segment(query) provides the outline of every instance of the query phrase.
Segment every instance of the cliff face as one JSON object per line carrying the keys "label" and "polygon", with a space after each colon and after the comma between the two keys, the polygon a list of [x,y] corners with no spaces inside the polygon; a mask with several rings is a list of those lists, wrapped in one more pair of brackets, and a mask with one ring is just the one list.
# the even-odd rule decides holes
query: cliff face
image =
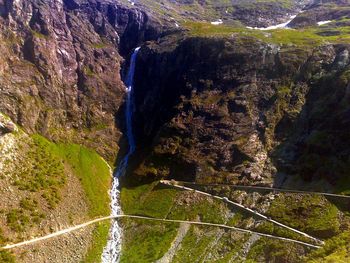
{"label": "cliff face", "polygon": [[161,27],[144,13],[136,9],[128,9],[119,4],[106,1],[7,1],[0,2],[2,50],[1,67],[0,111],[4,112],[27,131],[40,133],[52,139],[80,142],[99,150],[101,154],[111,159],[115,155],[120,134],[114,118],[123,100],[124,90],[120,77],[120,68],[123,60],[119,52],[126,54],[139,42],[156,37]]}
{"label": "cliff face", "polygon": [[[172,253],[172,262],[189,262],[196,257],[204,261],[243,262],[312,262],[340,261],[348,257],[350,250],[342,245],[349,242],[349,202],[347,198],[330,198],[313,193],[319,191],[349,194],[350,138],[347,130],[349,126],[349,94],[350,46],[341,38],[317,38],[329,30],[347,32],[348,28],[337,28],[337,22],[327,26],[301,30],[251,31],[227,30],[227,26],[215,27],[208,23],[181,34],[174,34],[143,45],[139,53],[136,65],[134,94],[135,98],[134,124],[138,148],[130,163],[129,172],[130,179],[122,190],[121,197],[123,208],[126,213],[143,214],[161,218],[223,223],[259,232],[301,240],[298,236],[224,202],[220,202],[192,191],[178,191],[158,183],[156,179],[166,178],[186,182],[174,183],[223,197],[262,213],[275,220],[296,228],[325,241],[326,245],[318,250],[312,251],[302,246],[248,235],[244,238],[235,233],[192,227],[185,233],[180,226],[176,234],[165,225],[141,224],[130,221],[123,222],[125,241],[122,262],[147,260],[153,262]],[[237,187],[231,185],[270,186],[311,191],[307,194],[299,194]],[[150,243],[158,239],[159,235],[163,237],[161,245],[148,250]],[[182,242],[176,249],[173,244],[177,242]],[[183,242],[177,240],[184,235]]]}
{"label": "cliff face", "polygon": [[208,182],[268,184],[280,185],[293,175],[299,179],[314,180],[325,179],[334,186],[342,179],[346,180],[346,167],[350,166],[348,160],[341,156],[349,156],[346,147],[350,142],[344,128],[348,123],[348,104],[338,102],[346,100],[348,87],[349,45],[327,45],[319,47],[297,47],[272,45],[248,38],[239,36],[228,38],[191,38],[175,43],[170,37],[158,44],[150,44],[141,51],[137,64],[136,95],[137,110],[135,124],[139,128],[138,141],[152,152],[142,161],[136,174]]}
{"label": "cliff face", "polygon": [[[110,202],[109,191],[111,184],[111,169],[101,156],[111,164],[115,161],[115,157],[118,152],[118,141],[122,134],[116,120],[124,100],[125,88],[121,80],[120,71],[126,55],[137,45],[146,40],[155,39],[162,30],[160,22],[138,9],[131,9],[114,1],[5,0],[0,2],[0,38],[1,44],[0,75],[0,194],[2,201],[0,208],[0,246],[55,232],[60,229],[85,222],[97,217],[110,215]],[[75,235],[19,249],[10,251],[0,251],[0,262],[13,262],[15,257],[18,262],[78,262],[88,260],[95,262],[99,261],[108,236],[109,222],[100,225],[90,227]]]}
{"label": "cliff face", "polygon": [[[163,178],[197,182],[280,186],[306,189],[345,192],[349,190],[350,138],[347,131],[350,123],[349,107],[350,75],[347,19],[342,19],[347,13],[346,1],[329,1],[334,10],[316,1],[293,21],[295,28],[314,25],[325,16],[339,20],[327,27],[298,30],[256,31],[231,25],[267,26],[281,22],[310,1],[237,1],[227,6],[227,1],[139,1],[133,4],[129,1],[95,0],[0,0],[0,130],[0,178],[2,203],[0,245],[43,233],[39,223],[49,232],[59,224],[69,225],[109,213],[107,190],[110,186],[110,170],[96,153],[71,143],[79,143],[96,150],[109,161],[114,161],[124,121],[122,106],[125,92],[120,73],[124,60],[136,46],[142,46],[136,62],[134,129],[137,140],[137,153],[132,157],[129,178],[149,184],[138,185],[124,184],[121,200],[125,213],[175,219],[226,223],[246,229],[305,241],[304,237],[299,237],[218,201],[189,192],[181,192],[158,185],[156,180]],[[347,212],[349,204],[327,199],[321,196],[239,191],[227,188],[215,189],[205,187],[205,191],[224,196],[319,238],[334,237],[347,245],[350,222]],[[186,240],[177,248],[167,252],[175,257],[174,262],[192,262],[192,258],[239,260],[251,259],[257,262],[300,262],[299,255],[322,258],[336,251],[339,247],[313,255],[303,246],[228,232],[193,227],[179,229],[178,238]],[[176,237],[176,226],[125,220],[124,262],[156,261],[163,255]],[[40,251],[39,262],[54,258],[58,262],[83,260],[91,243],[100,245],[93,252],[98,259],[103,245],[108,231],[107,225],[94,229],[87,229],[73,246],[69,245],[72,240],[54,242]],[[37,253],[34,246],[23,258],[23,262],[32,262]],[[221,18],[225,25],[216,27],[209,22]],[[64,243],[68,247],[63,254],[56,249]],[[8,254],[0,252],[0,260]],[[37,133],[52,140],[47,141]]]}

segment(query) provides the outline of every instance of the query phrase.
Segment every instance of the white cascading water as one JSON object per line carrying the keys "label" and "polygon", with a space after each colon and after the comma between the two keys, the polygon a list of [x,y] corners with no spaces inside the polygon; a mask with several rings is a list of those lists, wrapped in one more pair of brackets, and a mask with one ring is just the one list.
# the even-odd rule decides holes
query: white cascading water
{"label": "white cascading water", "polygon": [[[129,148],[127,153],[118,166],[118,168],[114,175],[112,188],[110,193],[111,199],[111,208],[112,216],[116,216],[121,214],[122,212],[119,200],[120,196],[119,185],[119,178],[125,174],[129,159],[129,158],[134,152],[136,147],[132,129],[132,118],[134,105],[133,94],[133,84],[136,62],[137,55],[141,47],[137,47],[134,51],[131,57],[130,66],[127,77],[125,81],[125,84],[127,88],[126,113],[125,112],[126,124],[126,133],[128,141]],[[115,220],[110,231],[110,239],[104,249],[102,256],[102,263],[115,263],[119,262],[121,250],[121,242],[122,230],[117,220]]]}

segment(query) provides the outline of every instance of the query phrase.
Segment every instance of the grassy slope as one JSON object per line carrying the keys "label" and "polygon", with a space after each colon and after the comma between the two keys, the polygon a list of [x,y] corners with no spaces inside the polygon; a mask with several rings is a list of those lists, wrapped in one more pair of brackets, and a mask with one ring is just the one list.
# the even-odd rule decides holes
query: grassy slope
{"label": "grassy slope", "polygon": [[177,224],[153,222],[142,220],[133,220],[123,219],[123,226],[124,234],[122,255],[121,262],[131,263],[154,262],[163,256],[169,248],[177,233]]}
{"label": "grassy slope", "polygon": [[70,164],[75,174],[80,180],[88,200],[90,208],[89,212],[91,217],[106,216],[110,214],[109,203],[110,199],[108,194],[111,182],[111,177],[110,170],[106,162],[94,151],[79,145],[71,144],[60,144],[55,146],[58,153],[64,160]]}
{"label": "grassy slope", "polygon": [[[94,151],[79,145],[71,144],[54,144],[39,135],[32,136],[35,140],[40,142],[41,147],[45,147],[51,154],[61,158],[61,160],[69,165],[74,173],[79,179],[85,192],[88,201],[90,218],[94,218],[109,215],[110,211],[109,205],[110,201],[108,193],[110,187],[111,181],[110,169],[106,162]],[[97,262],[100,258],[101,252],[107,241],[109,226],[109,222],[104,222],[97,226],[94,231],[92,244],[86,256],[85,262]]]}
{"label": "grassy slope", "polygon": [[[280,195],[275,199],[267,213],[270,217],[325,240],[327,245],[322,249],[313,251],[306,249],[302,254],[307,253],[306,258],[298,259],[300,250],[304,248],[294,244],[263,238],[254,244],[247,255],[247,262],[259,262],[262,256],[266,260],[292,262],[346,262],[350,249],[348,242],[349,236],[341,231],[347,231],[349,218],[339,204],[335,204],[331,201],[319,196],[302,196],[289,194],[291,195]],[[225,223],[236,226],[246,228],[251,220],[249,215],[233,210],[235,214],[225,219],[227,209],[224,204],[208,199],[198,199],[194,193],[179,191],[161,186],[155,183],[129,188],[123,188],[121,198],[125,213],[144,215],[161,218],[191,220],[200,220],[204,222]],[[152,223],[145,221],[126,220],[123,222],[125,234],[123,247],[122,262],[153,262],[161,257],[170,247],[172,241],[175,237],[177,226],[163,223]],[[217,262],[228,262],[233,257],[238,256],[242,245],[250,236],[231,237],[240,234],[230,230],[221,238],[219,244],[212,247],[219,233],[204,227],[192,227],[184,239],[175,257],[175,262],[190,262],[190,259],[204,256],[209,247],[223,257]],[[267,222],[261,222],[254,230],[260,232],[286,237],[308,242],[311,241],[299,235],[282,228],[277,227]],[[224,239],[230,240],[225,243],[220,243]],[[181,200],[187,200],[184,204]]]}
{"label": "grassy slope", "polygon": [[[94,151],[79,145],[71,144],[69,145],[61,144],[57,146],[58,151],[62,157],[69,163],[80,180],[87,197],[90,209],[89,208],[89,213],[92,218],[110,215],[110,199],[108,193],[111,183],[110,169],[106,162]],[[84,261],[87,263],[98,262],[100,259],[102,251],[107,242],[110,224],[109,222],[103,222],[96,226],[93,235],[93,240]]]}
{"label": "grassy slope", "polygon": [[[298,30],[284,29],[279,29],[264,31],[249,29],[242,27],[236,27],[224,25],[213,25],[209,23],[199,22],[187,22],[183,25],[188,31],[189,35],[205,37],[225,37],[233,35],[236,35],[255,38],[268,43],[279,44],[286,44],[291,45],[291,44],[303,46],[315,46],[328,43],[348,43],[350,40],[350,27],[345,27],[329,28],[330,25],[323,27],[306,28]],[[334,32],[334,35],[325,36],[319,35],[325,32]]]}
{"label": "grassy slope", "polygon": [[[161,257],[170,247],[172,241],[176,235],[176,225],[164,223],[157,223],[146,221],[136,221],[125,219],[123,221],[124,235],[124,239],[121,262],[153,262]],[[137,187],[127,188],[123,188],[121,192],[121,200],[123,212],[126,214],[143,215],[153,217],[164,218],[172,206],[176,195],[176,190],[157,188],[157,183],[142,185]]]}
{"label": "grassy slope", "polygon": [[108,238],[110,226],[110,222],[100,222],[95,228],[93,234],[93,238],[91,246],[86,254],[83,262],[86,263],[93,263],[100,262],[101,258],[101,253],[106,245]]}

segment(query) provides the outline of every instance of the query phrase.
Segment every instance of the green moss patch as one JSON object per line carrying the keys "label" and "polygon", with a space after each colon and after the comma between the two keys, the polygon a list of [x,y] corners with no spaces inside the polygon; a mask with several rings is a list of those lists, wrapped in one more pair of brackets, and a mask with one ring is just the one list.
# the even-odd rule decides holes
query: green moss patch
{"label": "green moss patch", "polygon": [[121,201],[123,210],[125,214],[144,215],[153,217],[162,218],[166,216],[172,207],[176,197],[177,193],[176,189],[172,189],[158,185],[158,182],[153,183],[130,188],[123,188],[121,194]]}
{"label": "green moss patch", "polygon": [[340,224],[339,219],[339,212],[336,206],[327,201],[324,197],[317,195],[305,195],[301,196],[285,195],[279,195],[278,199],[274,200],[268,212],[268,215],[278,221],[295,228],[313,235],[323,238],[331,237],[337,234],[339,231]]}
{"label": "green moss patch", "polygon": [[5,263],[15,263],[16,261],[14,256],[8,251],[0,251],[0,262]]}
{"label": "green moss patch", "polygon": [[153,222],[142,220],[133,220],[123,219],[124,238],[121,262],[129,263],[133,263],[154,262],[162,257],[168,250],[177,233],[178,224]]}
{"label": "green moss patch", "polygon": [[98,224],[94,230],[93,235],[93,240],[87,253],[83,261],[85,263],[91,263],[100,262],[101,258],[101,253],[106,245],[108,240],[108,236],[110,227],[110,222],[102,222]]}
{"label": "green moss patch", "polygon": [[210,243],[214,240],[215,236],[212,235],[208,232],[200,234],[196,227],[191,227],[181,244],[181,248],[176,255],[174,259],[174,262],[180,263],[187,262],[193,262],[193,258],[194,259],[200,260],[206,251],[209,246]]}
{"label": "green moss patch", "polygon": [[108,194],[111,183],[111,177],[110,170],[107,164],[95,151],[88,149],[83,146],[74,144],[59,144],[57,147],[57,151],[62,158],[70,165],[74,173],[80,180],[89,203],[89,213],[91,217],[104,216],[109,215],[110,211],[109,207],[110,199]]}
{"label": "green moss patch", "polygon": [[328,240],[325,245],[321,248],[312,252],[305,260],[305,262],[316,263],[320,262],[331,263],[343,263],[350,262],[350,233],[349,229],[348,229],[339,235]]}
{"label": "green moss patch", "polygon": [[236,35],[234,36],[248,37],[252,37],[268,43],[287,45],[292,44],[302,46],[315,46],[327,43],[347,43],[350,39],[350,27],[340,27],[336,29],[336,34],[329,34],[328,29],[318,27],[294,30],[284,29],[279,29],[264,31],[249,29],[242,27],[237,27],[225,25],[214,25],[204,22],[187,22],[183,24],[188,31],[189,35],[204,37],[222,37]]}
{"label": "green moss patch", "polygon": [[267,238],[260,238],[251,248],[247,256],[247,258],[244,262],[252,263],[259,262],[302,262],[299,256],[301,252],[304,253],[304,248],[302,246],[295,244]]}
{"label": "green moss patch", "polygon": [[41,192],[43,197],[47,202],[50,208],[54,208],[60,200],[59,190],[64,186],[66,177],[65,174],[63,162],[54,150],[54,145],[39,135],[33,135],[32,141],[28,141],[28,148],[20,166],[14,171],[14,178],[18,178],[13,183],[21,190],[26,190],[32,192]]}

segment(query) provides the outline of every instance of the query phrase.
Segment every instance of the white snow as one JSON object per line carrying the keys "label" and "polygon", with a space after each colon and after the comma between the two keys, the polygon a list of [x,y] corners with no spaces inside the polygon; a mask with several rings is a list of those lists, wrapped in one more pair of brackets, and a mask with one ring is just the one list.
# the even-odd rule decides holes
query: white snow
{"label": "white snow", "polygon": [[266,30],[281,29],[285,29],[289,28],[288,25],[296,16],[297,15],[292,15],[294,16],[291,16],[289,20],[287,22],[279,24],[273,26],[265,27],[253,27],[255,28],[251,27],[246,27],[249,29],[262,30],[262,31]]}
{"label": "white snow", "polygon": [[317,22],[318,26],[324,25],[332,22],[331,20],[326,20],[328,21],[321,21]]}
{"label": "white snow", "polygon": [[223,24],[223,23],[222,19],[219,19],[210,23],[213,25],[218,25]]}

